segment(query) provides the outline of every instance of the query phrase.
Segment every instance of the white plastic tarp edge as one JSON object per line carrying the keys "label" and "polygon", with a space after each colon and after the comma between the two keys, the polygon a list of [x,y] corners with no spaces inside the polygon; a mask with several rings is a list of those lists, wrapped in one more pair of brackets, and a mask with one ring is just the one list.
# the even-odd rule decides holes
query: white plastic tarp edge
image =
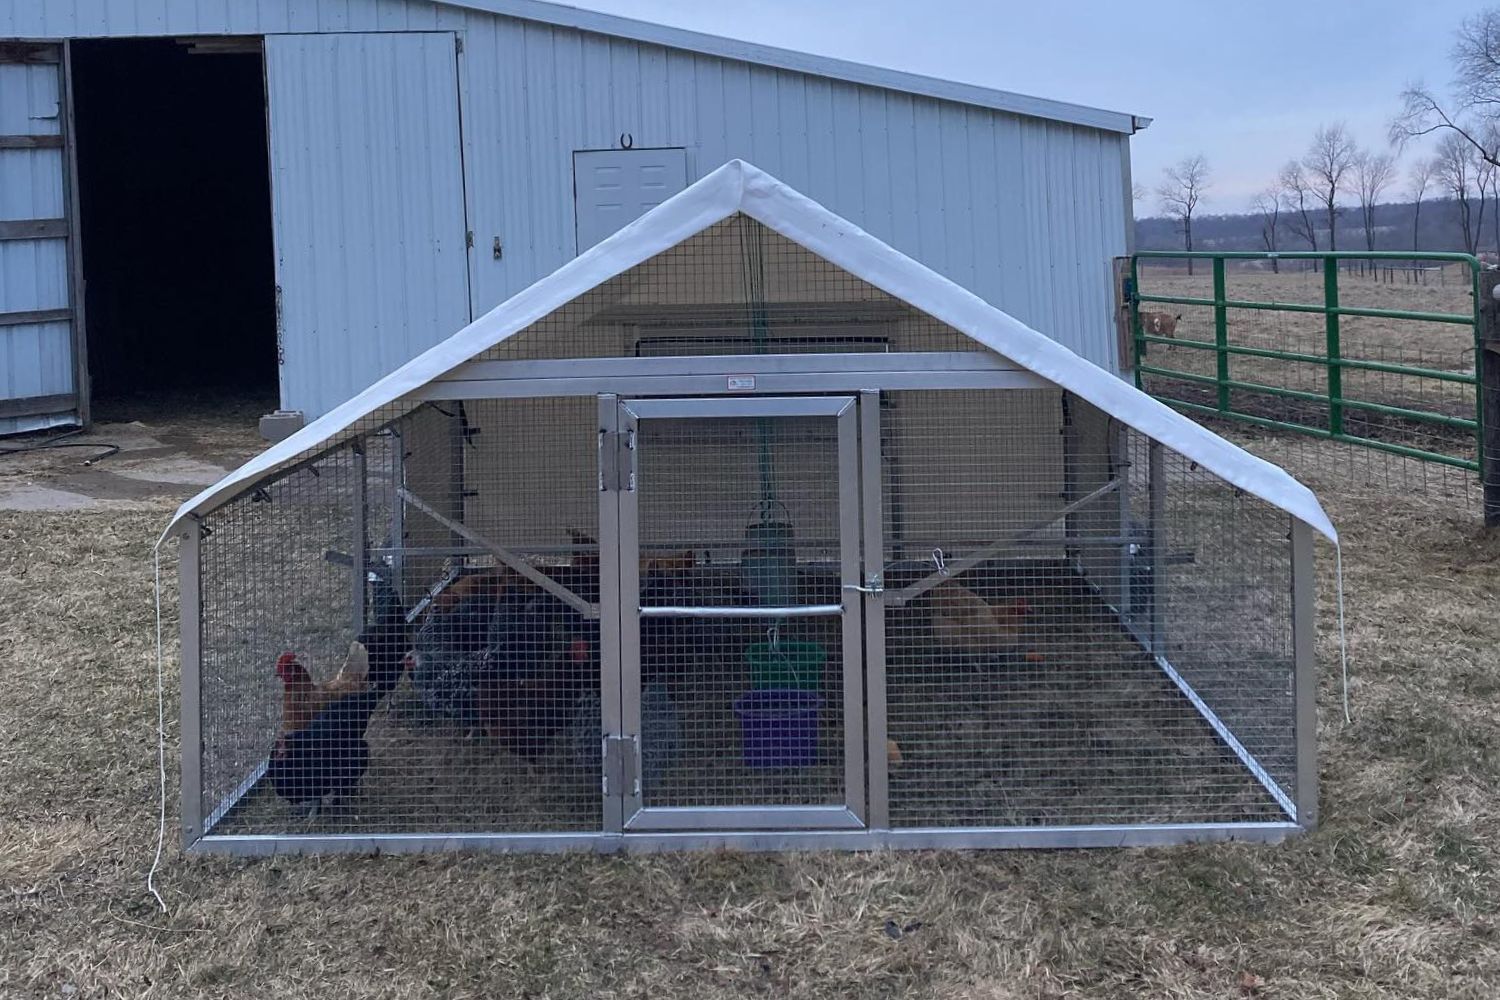
{"label": "white plastic tarp edge", "polygon": [[851,224],[752,165],[734,159],[723,166],[317,420],[272,447],[182,505],[163,534],[170,533],[184,517],[210,509],[219,500],[252,481],[266,477],[304,453],[335,442],[339,434],[373,412],[398,401],[598,285],[740,211],[888,293],[950,325],[1019,365],[1071,392],[1232,483],[1282,509],[1335,542],[1338,534],[1313,493],[1283,470],[1239,448]]}

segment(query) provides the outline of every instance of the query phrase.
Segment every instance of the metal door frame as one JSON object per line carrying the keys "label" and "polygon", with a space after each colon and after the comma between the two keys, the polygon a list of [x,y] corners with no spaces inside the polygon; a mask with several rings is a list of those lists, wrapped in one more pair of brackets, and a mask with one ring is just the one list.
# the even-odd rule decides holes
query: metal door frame
{"label": "metal door frame", "polygon": [[[850,395],[793,397],[632,398],[600,396],[601,459],[601,573],[615,577],[601,583],[602,628],[601,701],[604,710],[605,830],[676,832],[720,830],[859,830],[866,826],[865,787],[864,621],[859,600],[861,560],[861,479],[856,397]],[[843,805],[645,807],[641,783],[639,494],[635,474],[636,435],[641,421],[657,419],[720,419],[747,417],[781,418],[824,417],[836,420],[839,464],[829,473],[836,478],[839,500],[840,556],[840,604],[823,606],[842,617],[844,800]],[[807,609],[778,609],[790,617]],[[690,609],[711,615],[713,609]]]}

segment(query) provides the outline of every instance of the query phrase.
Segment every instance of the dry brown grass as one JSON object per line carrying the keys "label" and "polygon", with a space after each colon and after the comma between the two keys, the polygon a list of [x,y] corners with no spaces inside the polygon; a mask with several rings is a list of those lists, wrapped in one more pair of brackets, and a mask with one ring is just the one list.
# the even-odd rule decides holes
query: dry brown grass
{"label": "dry brown grass", "polygon": [[[150,545],[171,507],[162,501],[104,514],[0,514],[0,660],[5,666],[0,706],[0,996],[291,997],[933,996],[938,997],[1492,997],[1500,993],[1500,812],[1494,792],[1500,784],[1500,623],[1493,606],[1500,575],[1500,538],[1480,534],[1473,493],[1442,499],[1354,483],[1313,462],[1297,468],[1326,501],[1346,539],[1355,724],[1343,725],[1338,709],[1331,551],[1320,560],[1321,735],[1324,826],[1315,835],[1275,847],[1229,845],[1136,851],[754,855],[727,853],[657,857],[479,856],[234,860],[185,856],[170,844],[160,882],[171,912],[163,916],[143,889],[156,826],[155,711]],[[1260,437],[1255,449],[1299,463],[1309,453]]]}

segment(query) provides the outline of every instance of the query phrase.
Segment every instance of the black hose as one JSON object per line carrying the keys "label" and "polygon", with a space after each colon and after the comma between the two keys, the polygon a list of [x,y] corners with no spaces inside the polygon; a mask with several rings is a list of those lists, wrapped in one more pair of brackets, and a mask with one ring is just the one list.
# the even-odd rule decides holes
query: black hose
{"label": "black hose", "polygon": [[52,448],[104,448],[103,453],[86,460],[84,464],[90,464],[112,456],[122,449],[114,443],[90,441],[86,442],[66,440],[84,432],[85,428],[76,428],[43,440],[12,447],[0,447],[0,456],[22,454]]}

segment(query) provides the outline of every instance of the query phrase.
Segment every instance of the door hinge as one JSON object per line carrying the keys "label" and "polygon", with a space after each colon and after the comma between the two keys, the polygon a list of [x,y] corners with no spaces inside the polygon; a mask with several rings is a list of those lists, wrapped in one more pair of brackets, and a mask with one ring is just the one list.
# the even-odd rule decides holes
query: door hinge
{"label": "door hinge", "polygon": [[605,795],[624,795],[637,798],[641,795],[639,760],[640,748],[638,736],[605,736],[603,740],[603,790]]}
{"label": "door hinge", "polygon": [[601,430],[599,441],[599,488],[601,492],[635,492],[635,430],[613,431]]}

